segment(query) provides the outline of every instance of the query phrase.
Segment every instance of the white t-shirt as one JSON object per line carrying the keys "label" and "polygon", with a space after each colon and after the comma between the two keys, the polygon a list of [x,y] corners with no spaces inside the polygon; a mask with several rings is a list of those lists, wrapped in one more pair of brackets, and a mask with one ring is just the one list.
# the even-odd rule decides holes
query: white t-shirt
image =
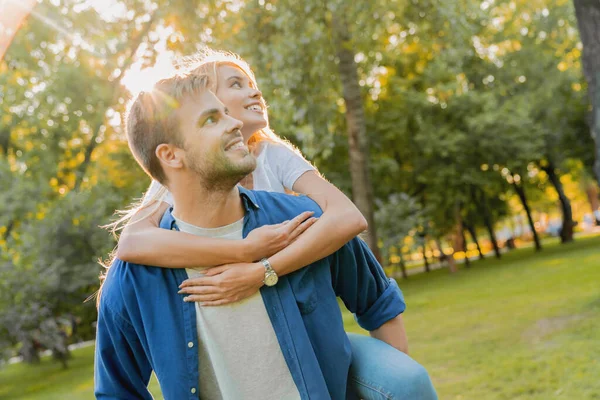
{"label": "white t-shirt", "polygon": [[[292,190],[296,180],[306,172],[316,170],[311,164],[299,154],[283,144],[265,141],[261,143],[260,153],[257,158],[257,166],[253,174],[253,189],[276,192],[285,192],[285,189]],[[161,190],[163,193],[158,200],[164,201],[173,206],[174,202],[171,193],[165,190],[159,182],[153,180],[144,197],[143,203],[147,203],[151,199]]]}
{"label": "white t-shirt", "polygon": [[[195,303],[198,339],[200,399],[214,400],[262,399],[267,400],[299,400],[300,396],[284,358],[261,295],[258,291],[252,296],[236,303],[215,307],[203,307]],[[229,239],[242,239],[243,219],[229,225],[212,229],[201,228],[187,223],[173,216],[181,231],[201,236]],[[186,269],[189,278],[201,277],[203,268]]]}

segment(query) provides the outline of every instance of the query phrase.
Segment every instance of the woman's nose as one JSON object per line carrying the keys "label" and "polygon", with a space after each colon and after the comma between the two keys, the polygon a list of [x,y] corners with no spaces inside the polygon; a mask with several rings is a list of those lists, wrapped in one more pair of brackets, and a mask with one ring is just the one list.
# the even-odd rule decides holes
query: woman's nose
{"label": "woman's nose", "polygon": [[260,90],[253,88],[251,93],[250,96],[252,98],[262,98],[262,94]]}

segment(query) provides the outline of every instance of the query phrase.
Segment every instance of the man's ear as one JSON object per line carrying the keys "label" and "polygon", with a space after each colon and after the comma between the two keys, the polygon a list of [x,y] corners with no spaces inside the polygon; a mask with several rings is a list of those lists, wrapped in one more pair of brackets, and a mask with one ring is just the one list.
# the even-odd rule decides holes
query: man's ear
{"label": "man's ear", "polygon": [[172,144],[163,144],[158,145],[155,151],[155,154],[163,166],[167,166],[171,168],[178,169],[184,167],[184,151],[176,146]]}

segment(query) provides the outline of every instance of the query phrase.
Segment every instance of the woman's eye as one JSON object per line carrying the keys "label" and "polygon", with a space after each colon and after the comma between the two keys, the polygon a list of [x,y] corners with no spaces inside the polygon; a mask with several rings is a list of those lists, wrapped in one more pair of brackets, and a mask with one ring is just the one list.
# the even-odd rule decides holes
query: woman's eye
{"label": "woman's eye", "polygon": [[240,88],[241,88],[241,86],[240,82],[236,81],[232,83],[231,87]]}

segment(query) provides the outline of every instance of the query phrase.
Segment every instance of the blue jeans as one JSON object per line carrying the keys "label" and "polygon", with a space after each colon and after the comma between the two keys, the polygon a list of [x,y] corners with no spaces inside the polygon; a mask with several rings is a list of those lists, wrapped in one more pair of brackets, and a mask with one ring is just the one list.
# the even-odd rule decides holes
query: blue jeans
{"label": "blue jeans", "polygon": [[437,400],[437,395],[427,372],[423,367],[407,355],[380,340],[357,334],[348,333],[352,349],[353,357],[349,375],[348,399],[378,400],[385,399],[416,400]]}

